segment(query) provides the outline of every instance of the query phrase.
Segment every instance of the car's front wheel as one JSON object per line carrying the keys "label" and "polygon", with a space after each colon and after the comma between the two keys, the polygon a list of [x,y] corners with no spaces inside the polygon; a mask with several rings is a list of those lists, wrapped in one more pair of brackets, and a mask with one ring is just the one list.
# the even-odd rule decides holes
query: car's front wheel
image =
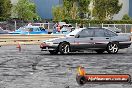
{"label": "car's front wheel", "polygon": [[50,50],[50,52],[49,50],[50,54],[54,55],[58,54],[58,51],[56,50]]}
{"label": "car's front wheel", "polygon": [[70,45],[68,43],[64,42],[59,45],[59,50],[60,54],[64,55],[65,54],[69,54],[70,50]]}
{"label": "car's front wheel", "polygon": [[118,44],[119,43],[109,43],[107,47],[107,52],[111,54],[113,54],[117,53],[119,49]]}

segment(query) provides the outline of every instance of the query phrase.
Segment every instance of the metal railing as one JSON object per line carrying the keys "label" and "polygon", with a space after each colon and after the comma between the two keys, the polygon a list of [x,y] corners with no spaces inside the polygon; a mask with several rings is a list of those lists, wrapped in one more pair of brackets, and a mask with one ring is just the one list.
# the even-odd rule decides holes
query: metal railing
{"label": "metal railing", "polygon": [[132,25],[132,24],[88,24],[83,26],[94,27],[115,27],[122,30],[123,33],[131,33]]}
{"label": "metal railing", "polygon": [[[130,33],[131,32],[132,24],[93,24],[87,23],[89,24],[84,24],[84,27],[115,27],[122,30],[123,33]],[[0,23],[1,26],[3,24],[7,30],[14,30],[19,28],[20,27],[27,25],[29,23],[23,23],[15,22],[11,24],[10,22],[10,24],[5,22],[4,23]],[[53,31],[53,27],[55,23],[51,23],[47,22],[49,23],[31,23],[34,25],[42,26],[47,29],[48,29],[49,32],[52,32]],[[75,24],[71,24],[73,25],[71,26],[78,27],[78,24],[76,23]]]}
{"label": "metal railing", "polygon": [[9,34],[11,35],[3,34],[1,35],[0,36],[0,45],[14,45],[19,43],[24,44],[39,44],[43,41],[49,39],[61,37],[64,37],[64,35],[59,35],[55,34],[53,35],[49,34],[35,35],[13,35]]}

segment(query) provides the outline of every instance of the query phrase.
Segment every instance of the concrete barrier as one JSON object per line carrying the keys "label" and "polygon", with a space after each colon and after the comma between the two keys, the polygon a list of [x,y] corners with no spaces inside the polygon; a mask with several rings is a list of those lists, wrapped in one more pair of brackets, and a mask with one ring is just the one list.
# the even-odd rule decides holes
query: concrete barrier
{"label": "concrete barrier", "polygon": [[0,37],[0,45],[13,45],[18,44],[18,42],[21,44],[39,44],[44,40],[55,38],[62,37],[64,37],[64,35],[62,35],[52,34],[54,35],[50,34],[36,35],[13,35],[5,34],[1,34]]}

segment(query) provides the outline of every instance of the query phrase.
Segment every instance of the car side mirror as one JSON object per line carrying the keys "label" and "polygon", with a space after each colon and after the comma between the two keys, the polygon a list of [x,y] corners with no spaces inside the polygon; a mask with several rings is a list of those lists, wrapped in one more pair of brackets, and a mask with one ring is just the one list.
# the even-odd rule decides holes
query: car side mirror
{"label": "car side mirror", "polygon": [[75,37],[75,38],[79,38],[80,36],[78,33]]}

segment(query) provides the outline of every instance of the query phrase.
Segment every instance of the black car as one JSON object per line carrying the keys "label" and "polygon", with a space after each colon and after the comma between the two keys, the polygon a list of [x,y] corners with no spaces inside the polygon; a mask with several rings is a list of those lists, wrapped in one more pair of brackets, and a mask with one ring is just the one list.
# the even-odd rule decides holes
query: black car
{"label": "black car", "polygon": [[61,54],[67,54],[71,52],[73,52],[85,50],[94,50],[98,53],[103,53],[105,51],[109,52],[107,53],[111,53],[113,54],[117,53],[119,49],[122,49],[130,47],[131,43],[131,37],[128,35],[121,35],[121,34],[119,35],[112,31],[108,29],[104,28],[82,28],[78,29],[75,29],[75,30],[64,37],[60,38],[50,39],[42,42],[44,43],[41,43],[40,48],[44,51],[48,51],[52,54],[58,54],[58,52]]}

